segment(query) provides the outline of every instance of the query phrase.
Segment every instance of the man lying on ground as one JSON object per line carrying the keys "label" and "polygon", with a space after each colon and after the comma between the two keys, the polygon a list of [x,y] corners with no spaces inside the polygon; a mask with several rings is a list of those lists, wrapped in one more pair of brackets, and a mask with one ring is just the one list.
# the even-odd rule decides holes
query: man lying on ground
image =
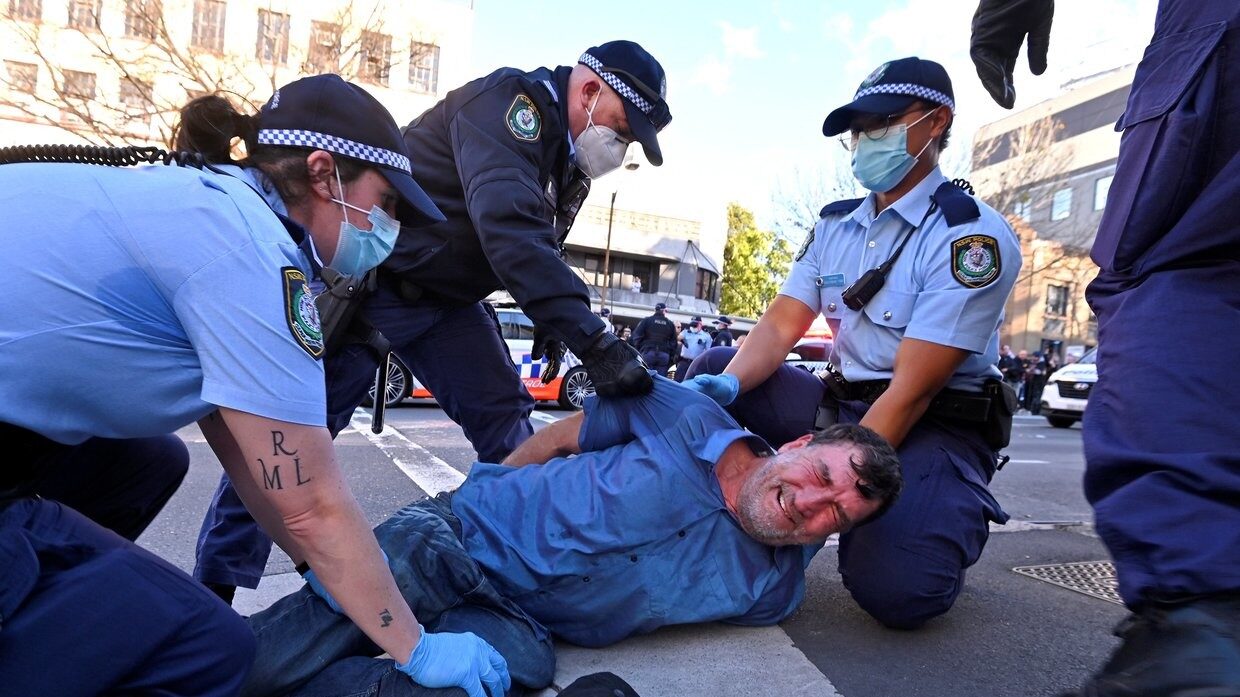
{"label": "man lying on ground", "polygon": [[[829,535],[845,531],[889,508],[903,486],[893,448],[866,427],[840,424],[785,444],[778,453],[739,425],[709,398],[659,377],[651,394],[638,397],[590,398],[583,412],[542,429],[500,464],[475,463],[460,489],[406,506],[374,530],[405,598],[428,632],[475,632],[505,656],[514,683],[537,689],[549,684],[554,672],[553,635],[581,646],[600,647],[668,625],[714,621],[746,625],[774,625],[791,614],[804,598],[804,569]],[[452,691],[420,688],[394,672],[392,661],[367,658],[381,653],[355,626],[306,586],[249,619],[258,641],[257,659],[244,695],[292,694],[319,697],[338,694],[447,695]]]}

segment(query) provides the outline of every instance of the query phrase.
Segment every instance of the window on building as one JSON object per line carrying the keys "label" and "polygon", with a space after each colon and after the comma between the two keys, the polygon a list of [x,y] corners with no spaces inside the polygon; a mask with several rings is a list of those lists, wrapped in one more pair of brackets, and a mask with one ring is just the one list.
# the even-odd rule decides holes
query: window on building
{"label": "window on building", "polygon": [[314,73],[333,73],[339,71],[339,58],[341,42],[341,26],[336,23],[312,21],[310,39],[307,56],[307,72]]}
{"label": "window on building", "polygon": [[151,98],[153,90],[153,83],[149,81],[126,78],[122,78],[120,84],[120,99],[127,113],[133,118],[146,117],[151,110]]}
{"label": "window on building", "polygon": [[1057,190],[1053,195],[1052,203],[1051,220],[1056,221],[1065,219],[1069,217],[1071,211],[1072,199],[1072,190],[1070,187]]}
{"label": "window on building", "polygon": [[1023,198],[1015,202],[1012,213],[1016,217],[1026,222],[1032,222],[1032,200],[1029,198]]}
{"label": "window on building", "polygon": [[1093,209],[1096,211],[1104,210],[1111,185],[1113,179],[1113,175],[1109,175],[1096,180],[1094,190],[1094,204]]}
{"label": "window on building", "polygon": [[162,17],[162,3],[158,0],[127,0],[125,12],[125,35],[132,38],[154,39]]}
{"label": "window on building", "polygon": [[75,29],[86,30],[98,30],[102,0],[71,0],[68,7],[68,26]]}
{"label": "window on building", "polygon": [[5,60],[5,66],[9,87],[18,92],[25,94],[33,95],[37,89],[38,69],[36,64]]}
{"label": "window on building", "polygon": [[63,70],[63,91],[65,96],[70,98],[84,100],[94,99],[96,92],[96,77],[94,73],[72,70]]}
{"label": "window on building", "polygon": [[1047,286],[1046,315],[1061,317],[1067,315],[1068,305],[1068,287],[1051,284]]}
{"label": "window on building", "polygon": [[711,302],[715,302],[718,277],[711,270],[697,268],[694,297]]}
{"label": "window on building", "polygon": [[411,46],[409,79],[410,89],[419,92],[434,94],[437,90],[438,71],[440,47],[436,45],[427,43],[413,42]]}
{"label": "window on building", "polygon": [[362,33],[359,54],[359,79],[384,85],[388,85],[390,75],[392,36],[387,34],[366,31]]}
{"label": "window on building", "polygon": [[9,14],[11,18],[16,19],[35,21],[41,20],[41,0],[9,0]]}
{"label": "window on building", "polygon": [[256,57],[263,62],[281,64],[287,63],[289,44],[289,15],[260,9],[258,13],[258,23],[256,45]]}
{"label": "window on building", "polygon": [[195,0],[191,40],[191,45],[217,52],[222,52],[224,47],[224,34],[226,11],[226,4],[224,0]]}

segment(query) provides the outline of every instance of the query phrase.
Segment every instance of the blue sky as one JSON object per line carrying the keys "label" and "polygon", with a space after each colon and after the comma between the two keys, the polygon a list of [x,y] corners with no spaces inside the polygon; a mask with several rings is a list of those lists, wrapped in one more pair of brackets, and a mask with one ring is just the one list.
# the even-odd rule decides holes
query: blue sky
{"label": "blue sky", "polygon": [[[847,172],[847,153],[820,134],[822,120],[831,109],[849,101],[858,83],[876,66],[889,59],[915,55],[943,62],[954,82],[957,104],[954,140],[944,158],[954,169],[963,170],[968,144],[976,127],[1008,113],[992,103],[981,88],[967,56],[969,24],[976,3],[971,0],[760,0],[707,2],[702,0],[631,0],[621,3],[586,3],[561,0],[475,0],[472,72],[479,76],[503,65],[524,68],[572,64],[583,49],[614,38],[638,41],[660,61],[668,73],[668,101],[675,119],[660,136],[666,165],[609,175],[596,182],[595,201],[614,188],[619,190],[617,206],[700,220],[709,228],[720,225],[727,201],[736,201],[754,210],[762,224],[773,225],[779,207],[772,202],[778,195],[827,196],[840,171]],[[1034,77],[1022,66],[1017,75],[1018,110],[1057,94],[1063,82],[1137,61],[1152,31],[1156,0],[1075,0],[1058,4],[1051,42],[1051,66],[1046,75]]]}

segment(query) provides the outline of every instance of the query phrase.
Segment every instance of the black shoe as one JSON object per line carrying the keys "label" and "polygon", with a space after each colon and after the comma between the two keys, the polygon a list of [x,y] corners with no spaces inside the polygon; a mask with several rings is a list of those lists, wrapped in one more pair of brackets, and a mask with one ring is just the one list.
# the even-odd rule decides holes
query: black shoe
{"label": "black shoe", "polygon": [[1152,605],[1130,616],[1119,625],[1115,633],[1124,640],[1100,671],[1089,679],[1077,694],[1081,697],[1240,697],[1240,595],[1202,597],[1182,602]]}

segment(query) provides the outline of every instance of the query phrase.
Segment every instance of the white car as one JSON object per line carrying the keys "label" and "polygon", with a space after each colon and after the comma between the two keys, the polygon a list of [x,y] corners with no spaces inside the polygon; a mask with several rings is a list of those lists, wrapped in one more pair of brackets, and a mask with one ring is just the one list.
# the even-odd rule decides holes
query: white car
{"label": "white car", "polygon": [[1086,352],[1078,362],[1064,366],[1050,376],[1043,392],[1041,402],[1041,414],[1045,416],[1050,425],[1057,428],[1068,428],[1082,418],[1089,395],[1097,379],[1096,348]]}
{"label": "white car", "polygon": [[[586,397],[595,393],[594,387],[583,365],[571,351],[567,351],[561,363],[559,375],[545,385],[540,377],[546,366],[546,360],[533,361],[530,354],[533,344],[534,324],[522,311],[511,307],[497,307],[496,311],[502,333],[514,364],[519,370],[523,385],[536,401],[556,401],[564,409],[581,409]],[[391,354],[386,400],[389,407],[409,398],[433,398],[429,390],[419,383],[411,372],[395,354]],[[374,398],[373,384],[368,395],[367,406]]]}

